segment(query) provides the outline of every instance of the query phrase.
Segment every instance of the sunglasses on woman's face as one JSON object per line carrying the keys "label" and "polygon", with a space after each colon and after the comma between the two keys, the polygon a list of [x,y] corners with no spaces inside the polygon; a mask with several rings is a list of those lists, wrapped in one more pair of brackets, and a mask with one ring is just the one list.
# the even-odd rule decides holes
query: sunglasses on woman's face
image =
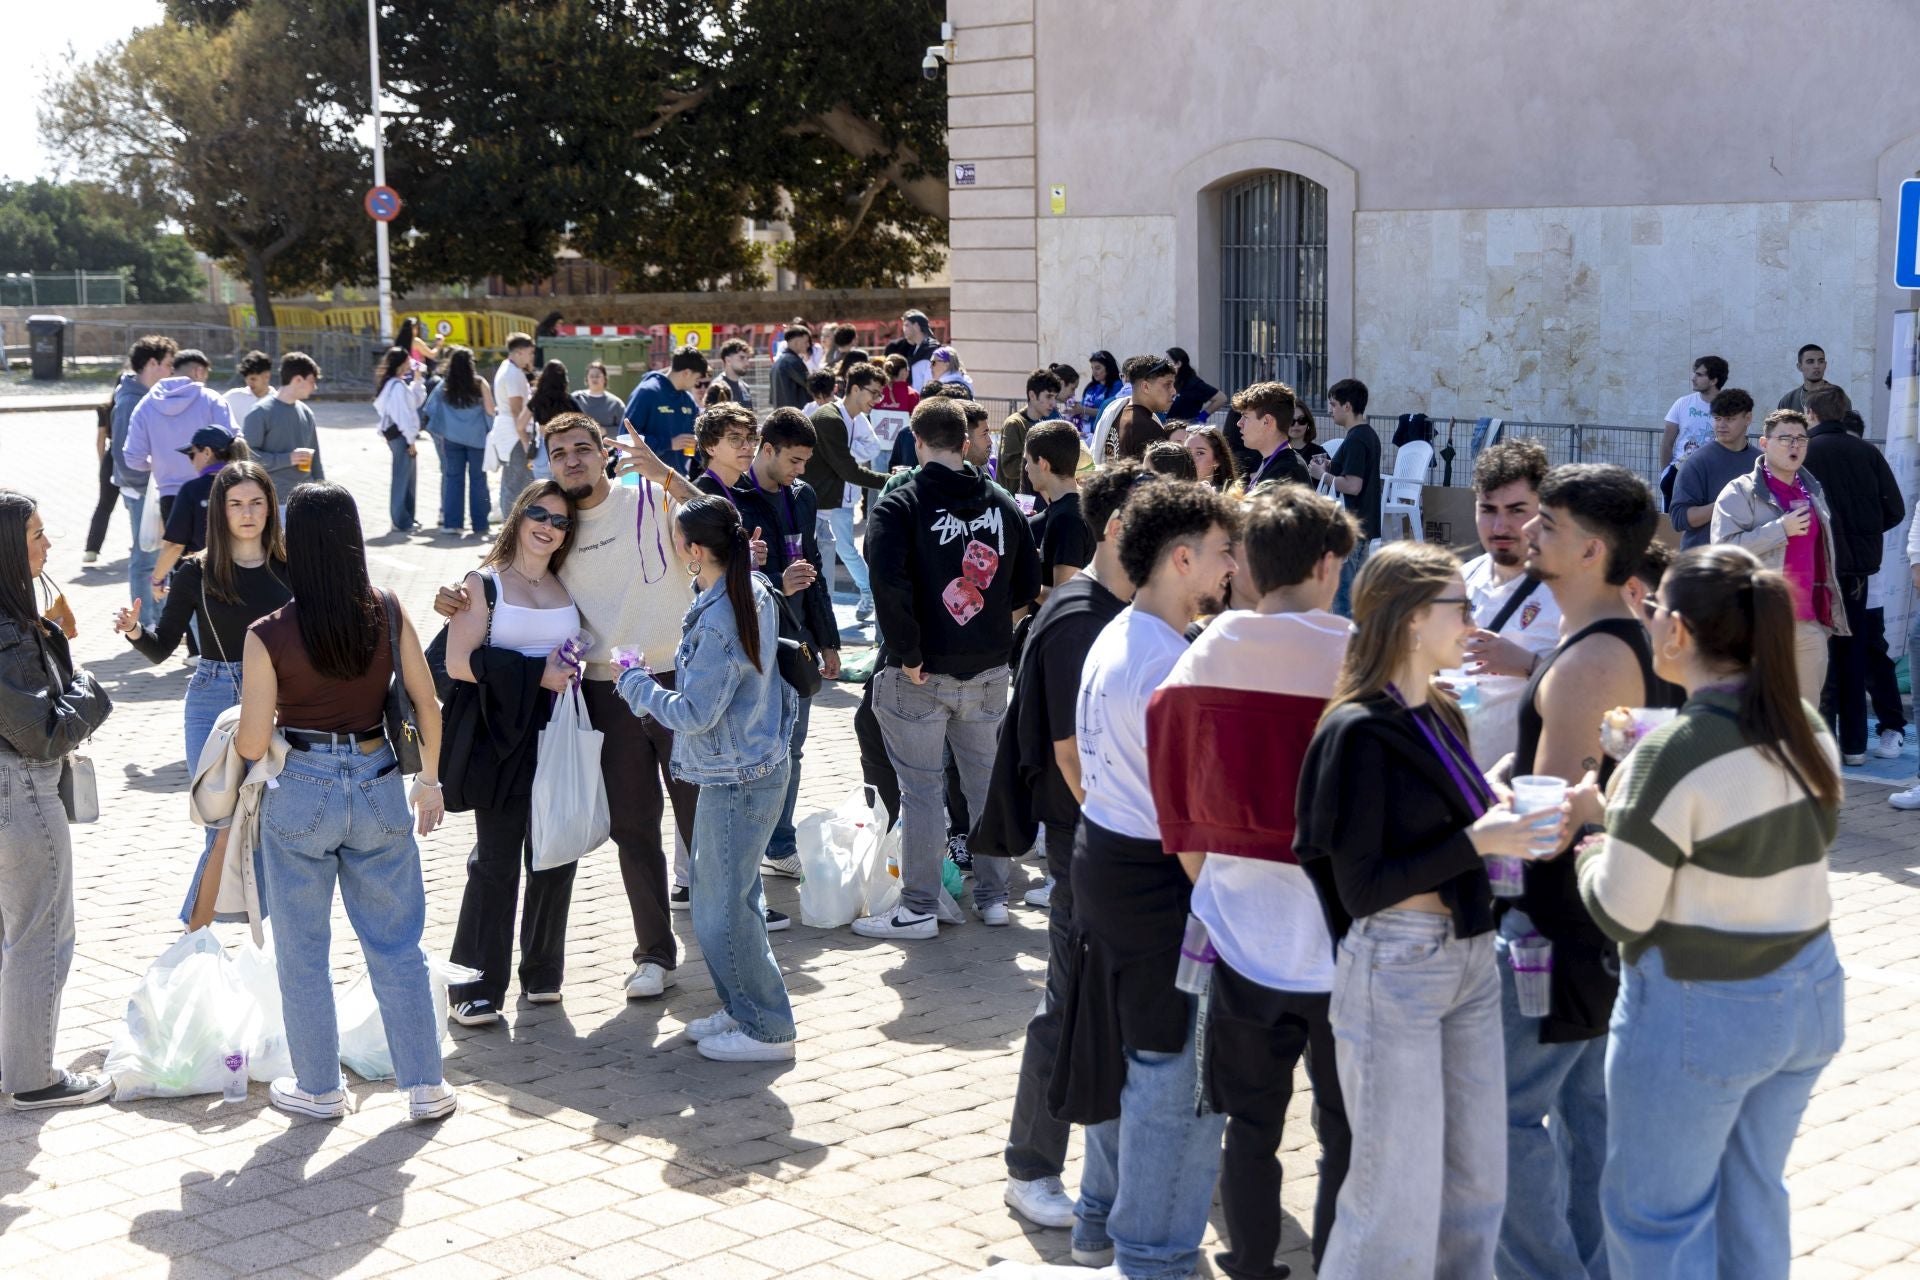
{"label": "sunglasses on woman's face", "polygon": [[572,516],[554,513],[543,507],[531,506],[524,513],[524,517],[537,523],[548,524],[555,530],[564,533],[570,528],[574,520]]}

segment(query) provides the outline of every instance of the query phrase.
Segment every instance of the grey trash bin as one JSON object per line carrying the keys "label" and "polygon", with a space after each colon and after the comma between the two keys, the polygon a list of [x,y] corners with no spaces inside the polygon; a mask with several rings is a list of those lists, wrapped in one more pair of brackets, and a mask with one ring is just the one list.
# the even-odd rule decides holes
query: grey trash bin
{"label": "grey trash bin", "polygon": [[54,315],[35,315],[28,318],[27,325],[29,335],[31,375],[34,380],[58,380],[63,376],[64,352],[67,321],[65,317]]}

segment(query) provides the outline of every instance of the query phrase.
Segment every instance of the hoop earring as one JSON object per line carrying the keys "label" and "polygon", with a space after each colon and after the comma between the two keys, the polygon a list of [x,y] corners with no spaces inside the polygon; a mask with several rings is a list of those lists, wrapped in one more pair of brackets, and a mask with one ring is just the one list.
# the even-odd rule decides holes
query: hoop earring
{"label": "hoop earring", "polygon": [[701,565],[698,562],[690,560],[686,565],[686,572],[689,577],[697,577],[701,569]]}

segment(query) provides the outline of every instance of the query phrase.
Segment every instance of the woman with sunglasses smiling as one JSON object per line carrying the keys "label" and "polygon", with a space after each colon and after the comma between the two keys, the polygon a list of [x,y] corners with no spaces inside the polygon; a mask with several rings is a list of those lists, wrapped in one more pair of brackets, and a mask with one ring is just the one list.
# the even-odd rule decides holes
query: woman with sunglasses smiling
{"label": "woman with sunglasses smiling", "polygon": [[531,796],[540,731],[548,721],[553,694],[564,692],[576,675],[565,648],[580,632],[580,614],[558,575],[574,540],[574,505],[557,481],[536,481],[520,494],[483,563],[463,583],[473,606],[455,615],[449,625],[446,666],[449,677],[479,685],[486,731],[475,735],[465,777],[466,800],[474,806],[476,842],[468,861],[468,878],[451,952],[452,961],[480,970],[479,979],[450,989],[454,1020],[471,1027],[498,1023],[506,995],[522,862],[528,866],[522,913],[520,983],[529,1003],[557,1003],[563,978],[565,936],[575,864],[537,871],[531,869]]}
{"label": "woman with sunglasses smiling", "polygon": [[[1351,1158],[1320,1275],[1325,1280],[1402,1276],[1490,1276],[1506,1198],[1506,1104],[1500,982],[1496,968],[1493,899],[1484,858],[1495,855],[1529,857],[1558,848],[1565,815],[1561,808],[1519,815],[1494,792],[1473,762],[1459,705],[1432,681],[1440,670],[1460,665],[1474,622],[1458,561],[1433,544],[1395,541],[1372,556],[1353,584],[1354,629],[1336,689],[1305,757],[1299,784],[1295,851],[1320,895],[1338,949],[1331,1006],[1339,1078],[1352,1128]],[[1393,804],[1380,803],[1382,780],[1391,780]]]}
{"label": "woman with sunglasses smiling", "polygon": [[1311,408],[1302,401],[1297,400],[1288,429],[1288,436],[1291,447],[1299,454],[1303,462],[1310,463],[1317,458],[1326,458],[1329,450],[1317,443],[1317,434],[1315,418]]}

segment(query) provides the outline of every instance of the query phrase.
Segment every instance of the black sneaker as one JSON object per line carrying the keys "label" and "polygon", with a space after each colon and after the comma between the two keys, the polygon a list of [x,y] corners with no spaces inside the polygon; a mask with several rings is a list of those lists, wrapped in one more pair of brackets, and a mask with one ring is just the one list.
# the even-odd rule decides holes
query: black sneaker
{"label": "black sneaker", "polygon": [[955,834],[949,836],[949,857],[963,873],[971,871],[972,859],[968,849],[966,834]]}
{"label": "black sneaker", "polygon": [[672,885],[669,896],[669,905],[672,910],[688,910],[690,906],[690,887],[686,885]]}
{"label": "black sneaker", "polygon": [[766,929],[769,933],[787,930],[791,927],[791,920],[788,914],[766,907],[765,912]]}
{"label": "black sneaker", "polygon": [[468,1027],[476,1027],[497,1024],[501,1018],[500,1010],[490,1001],[483,999],[455,1002],[450,1011],[450,1015],[455,1022]]}
{"label": "black sneaker", "polygon": [[40,1089],[13,1094],[10,1105],[16,1110],[29,1110],[88,1105],[105,1099],[112,1093],[114,1085],[109,1077],[69,1072],[64,1072],[61,1080],[52,1085]]}

